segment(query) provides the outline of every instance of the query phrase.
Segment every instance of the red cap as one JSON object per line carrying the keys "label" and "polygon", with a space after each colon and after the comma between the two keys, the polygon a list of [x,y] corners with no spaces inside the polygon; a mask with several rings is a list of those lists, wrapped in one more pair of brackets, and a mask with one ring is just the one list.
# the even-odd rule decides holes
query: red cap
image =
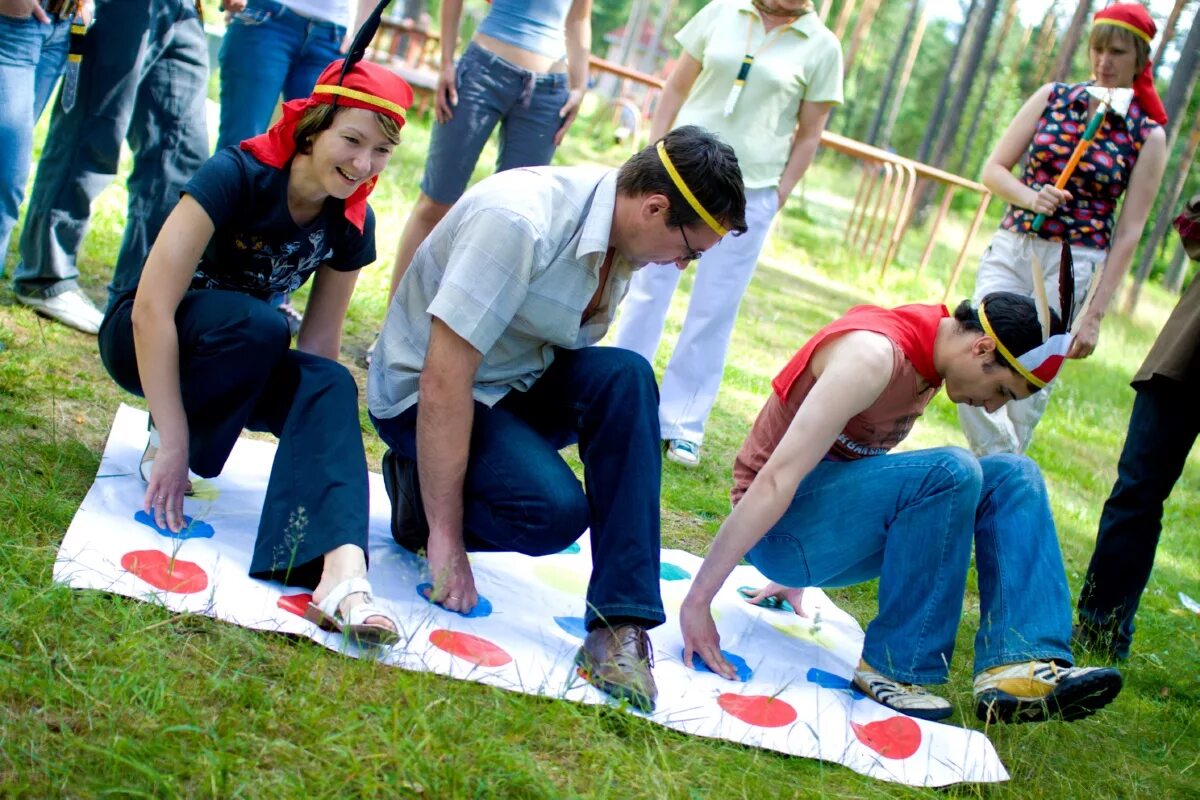
{"label": "red cap", "polygon": [[[1156,25],[1145,7],[1139,3],[1118,3],[1096,12],[1093,19],[1094,24],[1107,24],[1124,28],[1145,41],[1149,45],[1157,31]],[[1166,125],[1168,118],[1155,87],[1151,65],[1148,61],[1139,75],[1134,78],[1133,85],[1134,95],[1143,111],[1158,124]]]}
{"label": "red cap", "polygon": [[[321,73],[310,97],[283,103],[281,119],[265,133],[241,142],[240,147],[268,166],[282,169],[293,156],[296,148],[294,134],[297,125],[306,111],[321,104],[359,108],[386,114],[403,127],[406,112],[413,102],[413,90],[401,77],[385,67],[371,62],[360,61],[352,66],[342,81],[338,83],[343,61],[339,60],[332,63]],[[345,216],[361,233],[366,218],[366,199],[377,182],[377,176],[358,187],[345,201]]]}

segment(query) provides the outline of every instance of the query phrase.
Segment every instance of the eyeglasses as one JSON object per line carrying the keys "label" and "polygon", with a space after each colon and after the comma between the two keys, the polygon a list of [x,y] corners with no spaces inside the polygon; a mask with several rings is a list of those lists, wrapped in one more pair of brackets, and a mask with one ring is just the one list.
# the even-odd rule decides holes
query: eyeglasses
{"label": "eyeglasses", "polygon": [[691,246],[686,236],[684,225],[678,225],[686,249],[686,253],[682,260],[689,262],[695,261],[701,258],[704,252],[697,250]]}

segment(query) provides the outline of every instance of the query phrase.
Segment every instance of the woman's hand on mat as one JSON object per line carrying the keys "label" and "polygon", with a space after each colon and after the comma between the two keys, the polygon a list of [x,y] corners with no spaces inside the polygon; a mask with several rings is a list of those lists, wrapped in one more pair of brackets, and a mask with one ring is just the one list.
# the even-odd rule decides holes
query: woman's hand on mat
{"label": "woman's hand on mat", "polygon": [[188,454],[186,448],[176,449],[165,447],[158,447],[144,499],[144,509],[148,514],[152,513],[156,523],[160,528],[167,528],[173,532],[179,532],[183,527],[183,500],[190,487],[188,475]]}
{"label": "woman's hand on mat", "polygon": [[447,541],[444,537],[431,535],[427,544],[427,561],[433,586],[430,600],[449,610],[468,614],[478,603],[478,595],[474,582],[473,575],[466,551],[461,542]]}
{"label": "woman's hand on mat", "polygon": [[568,99],[559,112],[560,122],[554,137],[554,146],[560,146],[567,132],[573,123],[580,109],[581,103],[585,93],[586,89],[571,89],[568,94]]}
{"label": "woman's hand on mat", "polygon": [[453,116],[453,109],[457,104],[458,99],[457,94],[456,71],[454,63],[443,65],[438,75],[435,91],[435,115],[438,122],[445,125]]}
{"label": "woman's hand on mat", "polygon": [[693,668],[693,656],[699,656],[710,670],[729,680],[738,680],[737,671],[725,658],[720,649],[720,637],[711,613],[710,605],[706,602],[693,600],[689,597],[684,601],[680,611],[680,623],[683,640],[683,659],[686,666]]}
{"label": "woman's hand on mat", "polygon": [[1077,359],[1083,359],[1089,357],[1094,351],[1098,343],[1100,324],[1100,319],[1092,314],[1087,314],[1079,319],[1072,334],[1072,341],[1068,354],[1068,358]]}
{"label": "woman's hand on mat", "polygon": [[756,605],[764,605],[781,608],[784,601],[790,604],[793,611],[797,616],[804,617],[809,616],[802,610],[801,605],[804,589],[788,587],[774,582],[770,582],[750,596],[745,598],[747,602]]}
{"label": "woman's hand on mat", "polygon": [[1030,208],[1035,212],[1047,216],[1053,215],[1059,206],[1071,200],[1072,196],[1070,192],[1058,189],[1051,184],[1047,184],[1038,191]]}

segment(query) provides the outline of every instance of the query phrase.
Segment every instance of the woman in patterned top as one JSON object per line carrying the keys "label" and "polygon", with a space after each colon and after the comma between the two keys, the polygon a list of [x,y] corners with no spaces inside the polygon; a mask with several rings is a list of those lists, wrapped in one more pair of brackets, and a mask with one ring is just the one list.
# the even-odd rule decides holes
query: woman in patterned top
{"label": "woman in patterned top", "polygon": [[[1096,13],[1089,43],[1093,80],[1078,84],[1049,83],[1038,89],[1022,106],[984,166],[983,183],[1010,204],[1001,225],[984,254],[976,277],[975,300],[994,291],[1011,291],[1030,296],[1034,293],[1031,259],[1035,254],[1043,265],[1058,266],[1061,246],[1070,246],[1074,261],[1078,318],[1073,326],[1074,340],[1068,357],[1087,358],[1096,346],[1101,321],[1132,260],[1166,164],[1165,113],[1154,89],[1150,65],[1150,43],[1157,29],[1145,8],[1136,2],[1113,5]],[[1024,452],[1045,409],[1049,392],[1039,392],[1027,401],[1012,403],[996,412],[959,405],[960,422],[973,450],[980,455],[1002,452]],[[1099,102],[1086,91],[1091,86],[1134,89],[1134,100],[1124,116],[1108,110],[1098,133],[1063,191],[1054,186]],[[1057,269],[1046,269],[1046,293],[1052,300],[1058,296]],[[1032,221],[1039,213],[1047,216],[1039,232],[1031,235]],[[1080,308],[1094,278],[1100,279],[1086,308]],[[1019,179],[1011,170],[1025,156],[1025,165]],[[1114,213],[1118,199],[1127,193],[1120,215]]]}

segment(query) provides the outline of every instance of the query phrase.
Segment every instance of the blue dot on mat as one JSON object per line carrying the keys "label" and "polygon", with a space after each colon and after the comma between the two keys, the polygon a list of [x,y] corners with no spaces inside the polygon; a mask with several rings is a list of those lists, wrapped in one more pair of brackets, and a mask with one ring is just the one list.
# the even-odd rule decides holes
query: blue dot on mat
{"label": "blue dot on mat", "polygon": [[559,616],[555,616],[554,620],[562,630],[571,635],[584,640],[588,636],[584,619],[579,617]]}
{"label": "blue dot on mat", "polygon": [[456,614],[465,618],[480,618],[490,616],[493,610],[491,602],[481,594],[479,594],[477,603],[471,611],[465,614],[461,612],[444,608],[441,604],[433,603],[429,598],[433,588],[431,584],[427,583],[417,585],[416,590],[419,596],[427,602],[445,611]]}
{"label": "blue dot on mat", "polygon": [[691,578],[691,573],[684,569],[676,565],[669,563],[662,563],[660,566],[660,579],[668,581],[683,580]]}
{"label": "blue dot on mat", "polygon": [[865,696],[850,680],[826,671],[816,668],[810,668],[806,676],[807,680],[823,688],[846,691],[852,694],[857,699]]}
{"label": "blue dot on mat", "polygon": [[581,551],[581,547],[578,542],[573,542],[558,553],[563,555],[577,554]]}
{"label": "blue dot on mat", "polygon": [[[752,677],[753,672],[746,662],[745,659],[738,655],[725,650],[720,651],[725,658],[735,669],[738,681],[746,682]],[[699,672],[712,672],[698,653],[694,653],[692,663],[695,670]]]}
{"label": "blue dot on mat", "polygon": [[138,510],[134,515],[134,520],[151,528],[161,535],[170,538],[183,540],[195,538],[213,538],[214,530],[211,525],[203,521],[194,520],[191,516],[184,515],[184,527],[178,532],[173,532],[169,528],[159,527],[152,516],[143,510]]}

